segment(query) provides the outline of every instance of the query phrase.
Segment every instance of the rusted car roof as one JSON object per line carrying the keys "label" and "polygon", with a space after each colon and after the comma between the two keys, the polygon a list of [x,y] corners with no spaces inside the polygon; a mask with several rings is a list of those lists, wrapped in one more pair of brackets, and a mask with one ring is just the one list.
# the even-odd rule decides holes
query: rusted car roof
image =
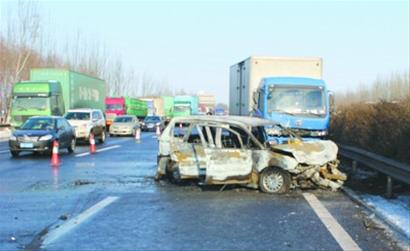
{"label": "rusted car roof", "polygon": [[263,126],[279,124],[277,122],[259,118],[257,117],[234,116],[213,116],[199,115],[197,116],[192,116],[178,117],[173,119],[175,123],[188,121],[207,122],[211,122],[209,123],[215,122],[241,125],[246,127]]}

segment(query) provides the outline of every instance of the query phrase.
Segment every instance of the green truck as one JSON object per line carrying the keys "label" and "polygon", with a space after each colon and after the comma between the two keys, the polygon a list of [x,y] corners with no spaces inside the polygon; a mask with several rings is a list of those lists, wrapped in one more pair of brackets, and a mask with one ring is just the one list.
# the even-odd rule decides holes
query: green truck
{"label": "green truck", "polygon": [[21,126],[29,117],[43,115],[62,115],[70,109],[86,108],[101,109],[103,112],[105,107],[104,100],[106,93],[105,83],[103,80],[87,75],[64,69],[44,68],[39,69],[32,69],[30,72],[30,80],[16,83],[14,84],[12,92],[11,121],[11,126],[16,128]]}
{"label": "green truck", "polygon": [[164,116],[166,120],[170,120],[173,116],[174,96],[162,96],[163,104],[163,108],[164,112],[163,116]]}
{"label": "green truck", "polygon": [[175,96],[174,100],[173,109],[173,117],[187,116],[192,115],[198,115],[198,97],[196,96]]}

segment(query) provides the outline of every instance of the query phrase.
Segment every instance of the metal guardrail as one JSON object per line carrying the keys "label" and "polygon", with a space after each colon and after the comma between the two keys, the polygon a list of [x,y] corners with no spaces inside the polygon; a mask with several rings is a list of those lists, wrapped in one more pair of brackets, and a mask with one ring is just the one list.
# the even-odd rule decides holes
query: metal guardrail
{"label": "metal guardrail", "polygon": [[386,175],[387,177],[387,196],[390,197],[392,196],[392,178],[396,180],[400,181],[410,186],[410,165],[405,164],[370,152],[355,147],[342,145],[339,144],[339,155],[349,159],[353,160],[353,169],[355,170],[358,162],[366,166]]}

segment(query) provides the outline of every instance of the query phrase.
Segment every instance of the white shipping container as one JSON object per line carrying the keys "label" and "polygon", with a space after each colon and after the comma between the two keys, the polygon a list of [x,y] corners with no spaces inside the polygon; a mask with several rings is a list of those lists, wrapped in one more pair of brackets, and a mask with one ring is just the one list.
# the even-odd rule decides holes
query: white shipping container
{"label": "white shipping container", "polygon": [[309,78],[322,79],[322,58],[298,58],[276,57],[250,57],[230,67],[230,88],[229,111],[231,115],[248,115],[252,109],[253,105],[253,94],[259,86],[262,78],[267,77],[305,77]]}

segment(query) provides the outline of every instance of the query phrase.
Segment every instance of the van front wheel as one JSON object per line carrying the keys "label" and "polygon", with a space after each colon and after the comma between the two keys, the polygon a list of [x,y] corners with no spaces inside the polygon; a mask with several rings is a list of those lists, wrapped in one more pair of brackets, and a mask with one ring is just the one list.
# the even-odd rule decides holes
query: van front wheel
{"label": "van front wheel", "polygon": [[263,170],[259,177],[259,187],[262,192],[269,193],[285,193],[289,191],[291,180],[290,174],[284,170],[279,168],[272,167],[268,167]]}

